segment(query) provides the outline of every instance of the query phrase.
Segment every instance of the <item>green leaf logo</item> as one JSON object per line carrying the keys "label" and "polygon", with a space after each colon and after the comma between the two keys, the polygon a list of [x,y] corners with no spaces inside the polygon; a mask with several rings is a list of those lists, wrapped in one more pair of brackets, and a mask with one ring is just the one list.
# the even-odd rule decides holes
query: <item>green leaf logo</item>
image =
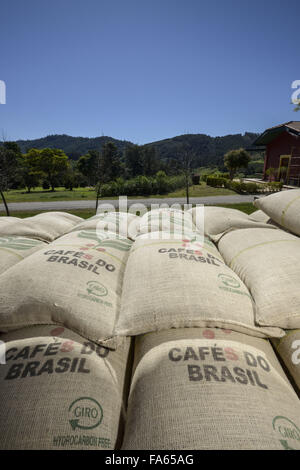
{"label": "green leaf logo", "polygon": [[240,286],[240,285],[239,281],[235,278],[227,274],[219,274],[218,277],[225,286],[233,288],[239,288]]}

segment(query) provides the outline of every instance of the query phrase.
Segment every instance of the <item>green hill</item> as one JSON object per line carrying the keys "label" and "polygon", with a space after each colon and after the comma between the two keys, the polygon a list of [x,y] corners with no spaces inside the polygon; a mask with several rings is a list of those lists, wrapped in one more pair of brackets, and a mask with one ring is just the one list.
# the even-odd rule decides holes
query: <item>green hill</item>
{"label": "green hill", "polygon": [[244,148],[248,149],[251,148],[253,142],[258,135],[258,134],[246,132],[244,135],[240,134],[227,135],[222,137],[213,137],[203,134],[186,134],[163,140],[154,142],[146,145],[151,145],[155,147],[160,158],[168,160],[172,158],[176,158],[178,152],[181,146],[187,146],[197,155],[193,166],[198,166],[223,165],[223,157],[226,152],[233,149]]}
{"label": "green hill", "polygon": [[[194,167],[199,166],[222,165],[224,154],[229,150],[242,147],[247,148],[251,147],[252,143],[259,134],[246,132],[244,135],[240,134],[236,134],[217,137],[213,137],[203,134],[186,134],[146,144],[144,146],[154,146],[160,159],[166,160],[175,159],[182,145],[188,145],[191,150],[196,154],[196,158],[194,162]],[[43,138],[32,140],[21,140],[17,141],[22,151],[25,152],[32,147],[40,149],[48,147],[51,148],[61,148],[71,158],[75,160],[90,150],[96,149],[100,150],[103,144],[108,141],[113,141],[121,152],[131,143],[128,141],[115,139],[107,136],[103,136],[94,138],[74,137],[63,134],[64,135],[50,135]]]}
{"label": "green hill", "polygon": [[43,149],[44,148],[58,148],[63,150],[68,156],[74,160],[77,160],[81,156],[85,154],[90,150],[101,149],[102,145],[108,141],[113,141],[122,152],[130,142],[124,140],[120,140],[105,136],[93,138],[79,137],[74,137],[63,134],[61,135],[49,135],[45,137],[33,140],[19,140],[17,142],[20,147],[22,152],[25,153],[31,148]]}

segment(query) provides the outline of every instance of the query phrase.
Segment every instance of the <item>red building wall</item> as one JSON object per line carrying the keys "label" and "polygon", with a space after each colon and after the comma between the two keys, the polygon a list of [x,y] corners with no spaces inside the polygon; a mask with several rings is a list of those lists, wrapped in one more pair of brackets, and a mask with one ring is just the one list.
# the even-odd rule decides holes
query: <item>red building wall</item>
{"label": "red building wall", "polygon": [[281,155],[293,155],[290,164],[290,169],[289,178],[300,178],[300,139],[286,132],[280,135],[266,146],[266,152],[264,170],[264,178],[268,178],[265,173],[267,169],[271,167],[275,168],[279,168]]}

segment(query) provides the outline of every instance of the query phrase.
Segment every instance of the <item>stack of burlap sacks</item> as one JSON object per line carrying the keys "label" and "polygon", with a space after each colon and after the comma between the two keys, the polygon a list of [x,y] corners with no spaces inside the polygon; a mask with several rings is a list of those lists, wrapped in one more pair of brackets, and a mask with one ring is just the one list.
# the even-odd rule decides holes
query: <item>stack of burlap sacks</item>
{"label": "stack of burlap sacks", "polygon": [[[267,234],[271,241],[273,234],[288,235],[266,221],[256,221],[239,211],[208,207],[203,209],[192,209],[191,214],[195,223],[204,219],[205,238],[187,234],[181,238],[164,237],[164,223],[155,223],[158,214],[148,214],[131,250],[124,278],[121,312],[115,331],[120,335],[135,335],[135,352],[123,449],[271,449],[300,448],[300,402],[271,345],[270,338],[281,338],[284,334],[283,323],[270,322],[260,323],[257,316],[257,301],[242,268],[239,273],[226,262],[225,252],[219,248],[219,243],[232,235],[237,237],[231,248],[239,250],[238,243],[251,241],[251,233]],[[174,231],[180,231],[180,213],[172,215]],[[152,220],[152,239],[144,235]],[[266,262],[261,262],[261,272],[263,276]],[[160,239],[156,235],[154,230],[160,230]],[[295,281],[300,289],[300,276]],[[281,289],[281,297],[287,294]],[[280,312],[285,316],[286,309]]]}
{"label": "stack of burlap sacks", "polygon": [[[299,329],[300,307],[299,236],[290,234],[294,228],[290,222],[284,224],[262,207],[263,199],[255,203],[262,213],[248,216],[239,211],[210,207],[183,212],[175,209],[150,211],[141,217],[123,213],[100,215],[77,224],[51,242],[1,274],[0,279],[0,321],[1,339],[6,345],[6,363],[0,366],[0,418],[5,434],[0,440],[0,448],[25,449],[114,449],[300,449],[300,401],[292,385],[299,382],[299,368],[289,356],[288,349],[293,348],[293,358],[300,361]],[[281,364],[271,342],[286,362]],[[200,233],[203,219],[205,234]]]}
{"label": "stack of burlap sacks", "polygon": [[[42,240],[34,253],[5,270],[0,277],[0,323],[2,347],[6,349],[6,364],[0,365],[0,449],[113,449],[121,446],[130,372],[130,338],[115,338],[113,332],[119,309],[124,271],[132,241],[122,235],[128,218],[132,223],[136,217],[125,214],[101,216],[86,221],[70,215],[67,225],[63,214],[43,214],[43,220],[37,217],[15,222],[0,221],[1,233],[7,237],[13,237],[20,232],[25,239]],[[46,218],[50,227],[45,226]]]}

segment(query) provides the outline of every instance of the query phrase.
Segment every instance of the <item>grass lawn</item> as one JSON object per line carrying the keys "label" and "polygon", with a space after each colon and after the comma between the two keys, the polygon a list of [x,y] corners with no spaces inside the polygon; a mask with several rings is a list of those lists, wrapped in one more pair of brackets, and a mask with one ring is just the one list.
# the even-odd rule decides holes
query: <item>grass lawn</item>
{"label": "grass lawn", "polygon": [[[217,205],[220,207],[224,207],[236,209],[240,210],[245,213],[250,214],[256,210],[252,203],[239,203],[237,204],[227,204]],[[80,209],[74,210],[63,211],[76,215],[85,219],[91,217],[95,215],[95,210],[91,209]],[[30,217],[38,214],[42,212],[50,212],[48,211],[11,211],[11,216],[22,218]],[[0,215],[4,215],[6,214],[2,211]]]}
{"label": "grass lawn", "polygon": [[[207,186],[205,182],[203,182],[199,185],[195,185],[190,187],[190,197],[197,197],[216,196],[231,195],[235,195],[238,194],[234,192],[225,188],[215,188],[208,186]],[[185,189],[180,189],[162,196],[153,196],[156,197],[184,197],[186,196]]]}
{"label": "grass lawn", "polygon": [[[4,193],[8,203],[17,202],[36,202],[76,200],[95,200],[96,194],[94,190],[89,188],[76,188],[71,191],[62,188],[58,188],[53,192],[41,188],[37,188],[29,193],[24,190],[11,190]],[[231,195],[237,194],[230,190],[221,188],[213,188],[206,185],[203,181],[201,185],[191,186],[190,189],[190,197],[195,197]],[[178,197],[185,197],[185,189],[181,189],[170,193],[162,195],[154,195],[149,197],[157,198]],[[149,196],[134,196],[128,199],[144,198]],[[117,199],[117,197],[106,197],[105,199]]]}
{"label": "grass lawn", "polygon": [[88,188],[77,188],[72,191],[67,190],[64,188],[58,188],[53,192],[49,190],[44,190],[41,188],[37,188],[29,193],[24,189],[20,190],[10,190],[4,193],[8,203],[17,202],[38,202],[55,201],[76,200],[80,200],[84,199],[89,200],[94,200],[96,196],[95,190]]}
{"label": "grass lawn", "polygon": [[247,214],[250,214],[256,211],[258,209],[251,203],[238,203],[236,204],[216,204],[216,206],[228,208],[236,209],[241,211]]}

